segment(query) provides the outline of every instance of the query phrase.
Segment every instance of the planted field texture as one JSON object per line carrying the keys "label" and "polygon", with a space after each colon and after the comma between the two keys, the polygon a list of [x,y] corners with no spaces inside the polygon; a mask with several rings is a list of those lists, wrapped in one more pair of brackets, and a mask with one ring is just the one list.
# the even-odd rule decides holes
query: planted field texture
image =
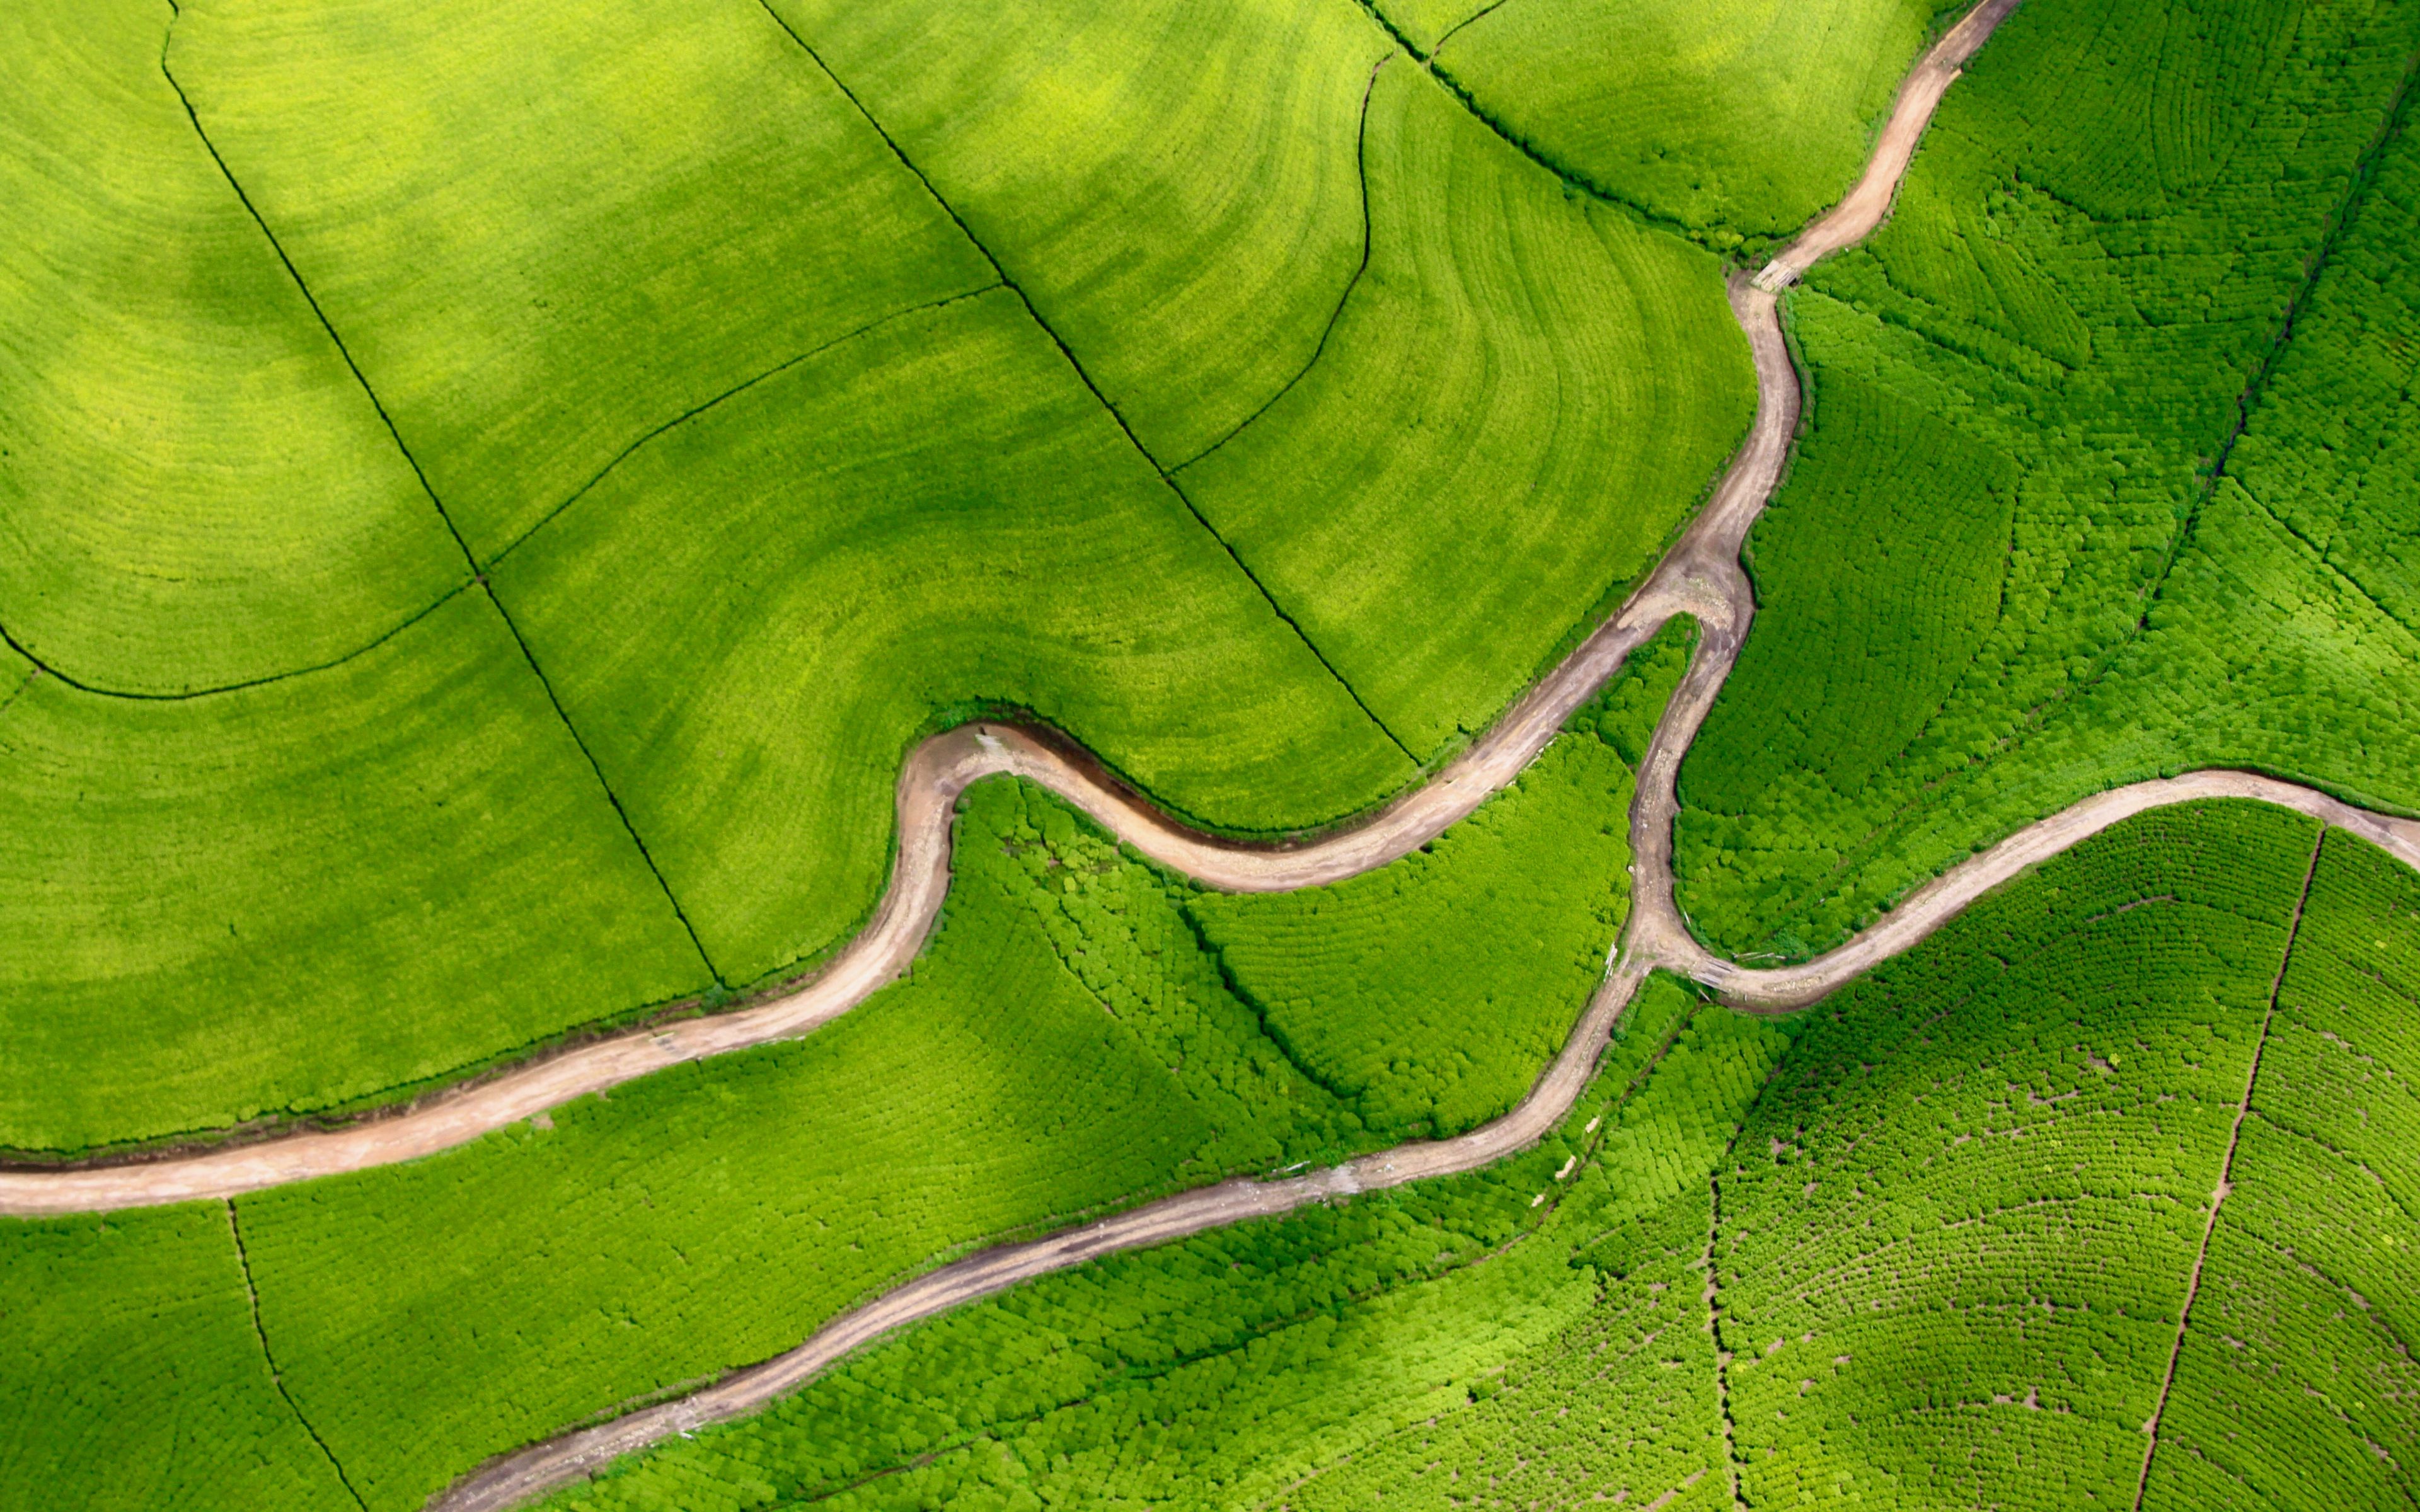
{"label": "planted field texture", "polygon": [[504,549],[643,437],[770,369],[885,316],[990,283],[990,270],[837,89],[753,0],[492,8],[464,0],[437,7],[383,0],[255,5],[199,0],[179,13],[165,62],[207,132],[354,358],[456,525],[483,562]]}
{"label": "planted field texture", "polygon": [[[752,1508],[829,1502],[861,1510],[994,1502],[1325,1507],[1620,1504],[1711,1507],[1844,1498],[1885,1504],[2129,1505],[2217,1173],[2319,837],[2307,820],[2243,803],[2146,815],[2056,859],[1794,1026],[1742,1017],[1651,980],[1567,1124],[1535,1151],[1472,1176],[1390,1191],[1087,1266],[970,1306],[875,1346],[762,1414],[648,1454],[549,1503],[559,1509]],[[2314,1418],[2271,1450],[2314,1465],[2363,1450],[2357,1435]],[[2397,877],[2397,929],[2420,910]],[[2330,905],[2324,870],[2307,930]]]}
{"label": "planted field texture", "polygon": [[2192,767],[2242,765],[2290,776],[2385,806],[2420,804],[2413,643],[2401,579],[2411,488],[2415,153],[2390,112],[2420,34],[2420,14],[2387,7],[2195,6],[2131,0],[2115,8],[2028,6],[2009,20],[1947,101],[1885,232],[1817,270],[1791,308],[1814,373],[1812,431],[1797,467],[1749,546],[1763,611],[1683,775],[1678,865],[1690,917],[1725,951],[1798,956],[1834,944],[1888,900],[1967,852],[2103,787]]}
{"label": "planted field texture", "polygon": [[1507,1112],[1562,1045],[1603,974],[1626,905],[1631,773],[1618,744],[1630,740],[1633,760],[1686,661],[1679,624],[1632,658],[1625,674],[1572,721],[1580,733],[1555,742],[1515,785],[1419,853],[1349,883],[1283,894],[1196,894],[1185,904],[1234,990],[1259,1009],[1265,1026],[1307,1072],[1351,1104],[1369,1130],[1393,1140],[1455,1134]]}
{"label": "planted field texture", "polygon": [[2130,1505],[2152,1408],[2226,1147],[2317,835],[2308,820],[2247,804],[2148,815],[2053,863],[2022,887],[1989,899],[1933,945],[1890,964],[1817,1011],[1781,1074],[1747,1121],[1720,1180],[1720,1329],[1744,1487],[1756,1505],[1838,1495],[1917,1505]]}
{"label": "planted field texture", "polygon": [[1319,360],[1239,431],[1175,475],[1210,521],[1389,731],[1424,760],[1482,727],[1586,617],[1648,569],[1746,427],[1753,403],[1748,352],[1720,298],[1713,257],[1575,193],[1481,124],[1419,69],[1392,64],[1374,77],[1363,141],[1370,232],[1369,266],[1345,299]]}
{"label": "planted field texture", "polygon": [[898,764],[941,710],[963,716],[976,701],[1029,709],[1070,733],[1184,811],[1269,828],[1338,816],[1409,778],[1413,769],[1121,435],[1006,290],[898,318],[799,363],[646,445],[500,564],[493,579],[719,967],[734,982],[774,975],[840,940],[861,919],[881,886]]}
{"label": "planted field texture", "polygon": [[[672,1505],[753,1508],[825,1500],[866,1511],[972,1502],[1366,1506],[1373,1491],[1439,1506],[1484,1496],[1501,1473],[1529,1495],[1640,1504],[1722,1478],[1712,1352],[1699,1297],[1706,1199],[1702,1167],[1672,1201],[1643,1194],[1624,1244],[1575,1253],[1628,1189],[1592,1155],[1619,1119],[1656,1124],[1730,1079],[1704,1076],[1692,1059],[1734,1060],[1742,1037],[1777,1048],[1782,1033],[1717,1012],[1704,1033],[1683,1037],[1698,1005],[1660,981],[1563,1127],[1535,1149],[1475,1175],[1380,1193],[1057,1274],[885,1341],[755,1419],[702,1434],[547,1504],[586,1512]],[[1717,1129],[1732,1124],[1761,1074],[1711,1116]]]}
{"label": "planted field texture", "polygon": [[1389,39],[1350,3],[1192,5],[1180,0],[1035,1],[992,11],[931,0],[866,7],[824,0],[773,0],[781,18],[831,69],[1022,289],[1149,452],[1169,467],[1209,448],[1311,362],[1364,255],[1364,217],[1358,146],[1363,102]]}
{"label": "planted field texture", "polygon": [[[1407,1067],[1464,1066],[1450,1088],[1384,1074],[1339,1098],[1239,999],[1188,913],[1203,897],[1136,861],[1037,789],[1004,780],[978,784],[964,799],[957,875],[940,932],[913,978],[804,1040],[675,1069],[439,1157],[238,1200],[265,1329],[296,1401],[372,1508],[409,1508],[485,1458],[597,1412],[778,1353],[854,1302],[979,1244],[1227,1174],[1336,1158],[1519,1099],[1557,1048],[1618,927],[1627,853],[1617,837],[1564,857],[1559,825],[1593,803],[1619,816],[1629,782],[1596,733],[1570,734],[1436,855],[1403,864],[1402,904],[1431,919],[1443,894],[1471,939],[1541,941],[1529,1001],[1507,998],[1485,1013],[1440,1013],[1398,988],[1396,1041]],[[143,1420],[195,1411],[175,1379],[114,1387],[116,1412]],[[1390,988],[1435,965],[1418,939],[1371,951],[1365,964]],[[1287,1002],[1314,1003],[1302,971],[1276,963],[1255,979]],[[0,1272],[30,1267],[34,1227],[0,1227]],[[1652,713],[1626,690],[1587,717],[1639,724]],[[1538,1043],[1527,1062],[1502,1054],[1500,1016]],[[1669,649],[1634,681],[1668,685],[1678,666]],[[1529,867],[1559,879],[1552,890],[1512,886]],[[17,1372],[34,1391],[49,1365],[38,1355]],[[1297,1016],[1318,1041],[1320,1013]]]}
{"label": "planted field texture", "polygon": [[1789,235],[1843,195],[1861,170],[1872,135],[1931,27],[1969,7],[1931,0],[1505,0],[1494,6],[1395,0],[1380,8],[1491,116],[1566,173],[1720,247]]}
{"label": "planted field texture", "polygon": [[176,693],[272,676],[349,655],[468,579],[469,570],[333,344],[198,137],[158,64],[170,15],[164,5],[106,0],[78,7],[11,6],[0,20],[0,194],[12,208],[0,233],[0,308],[9,312],[0,367],[0,630],[69,678],[116,691]]}
{"label": "planted field texture", "polygon": [[698,990],[711,978],[488,598],[465,593],[366,654],[333,668],[232,692],[172,702],[105,699],[37,675],[0,707],[0,871],[12,880],[0,909],[0,1149],[59,1150],[186,1133],[388,1096],[599,1018]]}
{"label": "planted field texture", "polygon": [[2145,1507],[2330,1509],[2406,1504],[2420,1493],[2420,1372],[2411,1350],[2420,1332],[2420,883],[2379,851],[2333,834],[2319,858],[2231,1168],[2232,1189],[2219,1212],[2146,1485]]}
{"label": "planted field texture", "polygon": [[[279,1392],[255,1324],[248,1287],[225,1206],[210,1204],[6,1227],[0,1272],[0,1508],[34,1512],[70,1506],[95,1512],[151,1512],[163,1507],[207,1512],[251,1512],[269,1507],[319,1508],[351,1504],[337,1473]],[[128,1411],[132,1403],[162,1404],[167,1411]]]}

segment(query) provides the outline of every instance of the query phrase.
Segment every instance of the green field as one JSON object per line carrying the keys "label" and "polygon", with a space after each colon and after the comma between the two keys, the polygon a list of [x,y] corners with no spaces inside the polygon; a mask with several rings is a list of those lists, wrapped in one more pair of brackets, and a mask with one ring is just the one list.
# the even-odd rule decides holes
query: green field
{"label": "green field", "polygon": [[[1564,186],[1460,107],[1358,7],[1039,6],[1017,26],[914,5],[876,11],[750,4],[411,8],[109,1],[92,19],[40,6],[8,22],[7,180],[32,209],[0,238],[0,301],[22,315],[0,349],[0,634],[45,674],[0,714],[0,1149],[65,1153],[392,1100],[579,1029],[777,980],[823,960],[869,915],[884,875],[898,764],[922,734],[978,713],[1023,712],[1058,724],[1175,812],[1226,831],[1282,835],[1366,811],[1484,724],[1652,562],[1745,427],[1752,391],[1712,256]],[[1407,409],[1402,378],[1445,362],[1450,383]]]}
{"label": "green field", "polygon": [[[1433,779],[1656,567],[1750,428],[1758,394],[1731,285],[1856,180],[1907,69],[1967,0],[24,0],[0,28],[0,1165],[146,1152],[390,1106],[588,1034],[771,992],[828,961],[874,914],[893,856],[901,764],[926,736],[979,717],[1049,725],[1186,824],[1280,845],[1318,837]],[[1575,1106],[1537,1146],[1462,1176],[1354,1196],[1060,1272],[883,1336],[753,1416],[670,1440],[548,1498],[553,1512],[1735,1511],[1793,1505],[2332,1512],[2420,1504],[2420,874],[2348,833],[2262,804],[2206,801],[2140,814],[2029,870],[1804,1012],[1748,1014],[1666,971],[1645,977]],[[641,1076],[427,1158],[173,1208],[0,1224],[0,1511],[413,1512],[495,1456],[702,1388],[953,1259],[1192,1190],[1469,1134],[1518,1106],[1604,985],[1630,913],[1637,772],[1699,636],[1670,620],[1518,775],[1435,840],[1357,878],[1287,893],[1219,893],[1150,862],[1033,782],[993,776],[958,797],[941,917],[905,976],[814,1032]],[[1976,849],[2116,783],[2242,766],[2420,815],[2420,0],[2028,0],[1952,87],[1882,226],[1783,298],[1805,422],[1744,551],[1757,615],[1678,778],[1673,904],[1715,953],[1753,965],[1830,949]]]}
{"label": "green field", "polygon": [[1970,8],[1963,0],[1717,0],[1688,5],[1654,0],[1395,0],[1380,8],[1481,110],[1566,174],[1719,248],[1757,247],[1789,236],[1841,196],[1854,180],[1895,91],[1930,33]]}
{"label": "green field", "polygon": [[2102,787],[2193,767],[2246,766],[2298,778],[2387,809],[2420,807],[2409,559],[2415,271],[2420,155],[2390,112],[2420,39],[2420,15],[2385,7],[2139,5],[2103,13],[2045,5],[2018,11],[1951,94],[1886,227],[1868,244],[1815,270],[1790,317],[1813,376],[1811,434],[1748,550],[1762,609],[1737,670],[1683,768],[1678,850],[1683,903],[1718,949],[1793,956],[1826,948],[1941,865]]}
{"label": "green field", "polygon": [[[1617,744],[1638,745],[1681,670],[1679,630],[1653,645],[1522,779],[1426,850],[1342,887],[1249,899],[1210,896],[1128,857],[1057,801],[1006,779],[979,784],[965,799],[957,872],[939,935],[910,979],[810,1037],[655,1075],[441,1157],[238,1199],[261,1319],[294,1403],[371,1507],[408,1508],[487,1457],[629,1399],[671,1390],[782,1350],[851,1302],[971,1247],[1239,1171],[1261,1171],[1466,1128],[1511,1107],[1560,1044],[1596,984],[1626,909],[1629,773]],[[188,1410],[176,1378],[134,1381],[54,1418],[29,1409],[58,1390],[55,1346],[30,1346],[0,1368],[14,1439],[0,1442],[0,1506],[19,1484],[7,1467],[114,1424]],[[0,1227],[0,1268],[14,1273],[61,1237],[106,1231],[113,1220]],[[181,1307],[225,1249],[178,1259],[132,1239]],[[1326,952],[1324,922],[1367,920],[1349,963]],[[1391,1064],[1371,1054],[1373,1026],[1393,1023]],[[70,1278],[94,1292],[112,1285],[98,1269]]]}
{"label": "green field", "polygon": [[[1452,1507],[1472,1500],[1729,1507],[1732,1469],[1751,1506],[1845,1498],[1895,1504],[2129,1505],[2218,1167],[2319,835],[2306,820],[2247,805],[2213,805],[2138,819],[2053,862],[1805,1019],[1776,1024],[1701,1005],[1659,978],[1560,1135],[1497,1168],[1100,1262],[933,1321],[876,1346],[764,1414],[645,1456],[548,1504],[566,1508],[1101,1504]],[[2350,1505],[2391,1504],[2407,1493],[2414,1440],[2397,1337],[2298,1271],[2299,1294],[2237,1264],[2274,1206],[2305,1190],[2303,1174],[2262,1164],[2253,1132],[2270,1119],[2323,1119],[2339,1152],[2304,1142],[2339,1187],[2367,1168],[2401,1180],[2412,1061],[2406,989],[2378,987],[2307,1047],[2370,1076],[2356,1099],[2294,1073],[2299,984],[2330,969],[2337,938],[2387,939],[2388,961],[2420,950],[2420,882],[2340,835],[2324,848],[2166,1414],[2147,1507],[2210,1505],[2170,1471],[2202,1463],[2185,1426],[2223,1404],[2195,1362],[2239,1358],[2212,1300],[2235,1289],[2350,1316],[2325,1343],[2273,1335],[2326,1396],[2263,1393],[2297,1413],[2294,1439],[2241,1434],[2230,1455],[2268,1454]],[[2412,1265],[2366,1187],[2342,1216],[2365,1220],[2348,1285],[2401,1300]],[[2286,1481],[2254,1478],[2226,1489],[2247,1504],[2304,1504]],[[1709,1332],[1705,1263],[1711,1250],[1719,1335]]]}

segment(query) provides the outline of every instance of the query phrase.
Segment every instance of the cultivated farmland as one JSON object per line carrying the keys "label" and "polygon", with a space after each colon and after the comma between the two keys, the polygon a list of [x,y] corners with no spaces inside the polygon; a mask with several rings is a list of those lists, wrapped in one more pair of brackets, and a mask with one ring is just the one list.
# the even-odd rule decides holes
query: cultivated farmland
{"label": "cultivated farmland", "polygon": [[[997,1496],[1338,1507],[1534,1500],[1718,1507],[1787,1503],[1808,1489],[1910,1504],[2130,1504],[2212,1187],[2319,834],[2301,818],[2249,805],[2217,805],[2138,819],[2060,858],[1803,1022],[1749,1020],[1657,979],[1567,1124],[1534,1153],[1495,1169],[1102,1261],[925,1325],[872,1350],[757,1419],[699,1434],[549,1504],[590,1512],[666,1505],[907,1507]],[[2332,838],[2302,927],[2288,981],[2305,971],[2336,892],[2380,876],[2375,852]],[[2356,1424],[2306,1413],[2297,1458],[2366,1454]],[[2241,1154],[2200,1295],[2222,1284],[2225,1235],[2254,1205],[2254,1169]],[[2341,1096],[2310,1097],[2265,1071],[2255,1102],[2321,1117]],[[2164,1428],[2148,1506],[2199,1505],[2157,1476],[2173,1452]],[[2371,1037],[2370,1086],[2399,1079],[2409,1067]],[[2387,1412],[2394,1379],[2373,1378],[2359,1398]],[[2261,1203],[2296,1200],[2293,1176],[2262,1187]],[[2173,1401],[2191,1388],[2199,1307]],[[2372,1234],[2373,1266],[2399,1263]]]}
{"label": "cultivated farmland", "polygon": [[67,1505],[459,1512],[1000,1508],[1993,1506],[2369,1507],[2415,1497],[2420,920],[2411,609],[2420,153],[2406,136],[2420,11],[2398,2],[1727,0],[1018,0],[1007,8],[760,0],[481,8],[451,0],[113,0],[1,22],[0,178],[33,213],[0,221],[0,1512]]}
{"label": "cultivated farmland", "polygon": [[[1571,843],[1575,815],[1621,815],[1630,780],[1606,732],[1637,742],[1680,671],[1676,631],[1582,715],[1523,779],[1435,847],[1341,889],[1254,899],[1249,915],[1139,863],[1038,789],[997,779],[969,793],[948,918],[914,977],[808,1040],[714,1060],[577,1103],[436,1160],[284,1189],[233,1204],[286,1389],[371,1507],[411,1507],[485,1458],[627,1400],[670,1390],[775,1352],[855,1300],[975,1245],[1236,1171],[1264,1171],[1461,1128],[1510,1106],[1570,1028],[1621,923],[1628,854],[1620,825],[1596,816],[1589,843]],[[1324,916],[1393,918],[1397,907],[1416,929],[1363,935],[1349,965],[1284,949]],[[1373,1064],[1367,1039],[1384,1006],[1446,988],[1446,964],[1460,963],[1463,987],[1393,1041],[1400,1064]],[[148,1256],[165,1288],[198,1288],[226,1249],[165,1250],[150,1217],[117,1248]],[[26,1411],[0,1459],[48,1452],[85,1423]],[[23,1409],[57,1389],[43,1353],[30,1351],[0,1372]],[[177,1375],[124,1385],[114,1400],[169,1416],[188,1408]],[[0,1231],[7,1266],[29,1265],[50,1226]],[[503,1210],[549,1213],[542,1234],[489,1220]],[[106,1288],[105,1272],[68,1269],[80,1296]],[[164,1209],[221,1226],[225,1207]]]}
{"label": "cultivated farmland", "polygon": [[1763,614],[1683,773],[1679,867],[1690,915],[1721,949],[1794,956],[1828,947],[1907,887],[1975,847],[2102,787],[2193,767],[2243,765],[2299,778],[2389,810],[2415,806],[2412,649],[2402,583],[2409,501],[2415,155],[2397,107],[2420,30],[2408,7],[2026,7],[2010,19],[1949,98],[1885,231],[1812,273],[1791,316],[1812,373],[1813,429],[1799,468],[1749,544]]}

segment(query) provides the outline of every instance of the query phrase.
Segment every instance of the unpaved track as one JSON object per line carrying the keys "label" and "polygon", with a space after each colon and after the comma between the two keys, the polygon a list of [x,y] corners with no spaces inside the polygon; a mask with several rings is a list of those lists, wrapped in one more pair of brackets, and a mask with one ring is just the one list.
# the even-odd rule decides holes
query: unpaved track
{"label": "unpaved track", "polygon": [[1710,955],[1687,932],[1672,898],[1671,839],[1678,766],[1731,669],[1754,611],[1740,556],[1745,533],[1776,487],[1800,417],[1801,394],[1778,321],[1777,294],[1822,256],[1862,239],[1881,222],[1927,122],[1961,67],[2020,0],[1984,0],[1916,65],[1854,191],[1753,278],[1734,277],[1729,296],[1753,351],[1761,401],[1751,434],[1693,525],[1625,606],[1438,776],[1355,828],[1299,846],[1254,846],[1202,835],[1171,820],[1055,733],[991,723],[965,726],[924,741],[905,764],[897,793],[899,853],[876,916],[827,969],[797,993],[755,1008],[603,1041],[436,1100],[409,1113],[336,1131],[147,1163],[54,1171],[0,1171],[0,1213],[33,1216],[214,1198],[439,1152],[561,1103],[680,1062],[808,1033],[902,975],[926,939],[947,887],[954,802],[970,783],[999,773],[1029,778],[1069,800],[1149,857],[1226,891],[1277,891],[1343,880],[1401,857],[1440,834],[1516,776],[1636,648],[1677,614],[1694,615],[1702,629],[1697,653],[1651,741],[1633,804],[1634,902],[1620,956],[1558,1057],[1512,1113],[1457,1139],[1410,1144],[1289,1180],[1237,1180],[1164,1198],[1063,1234],[982,1252],[909,1282],[830,1322],[797,1349],[690,1396],[500,1458],[431,1503],[441,1512],[486,1512],[513,1505],[667,1437],[752,1412],[883,1333],[1094,1257],[1357,1193],[1474,1169],[1534,1144],[1575,1104],[1622,1010],[1652,969],[1682,971],[1745,1008],[1779,1010],[1806,1005],[1920,940],[1982,894],[2099,831],[2152,807],[2238,796],[2287,806],[2355,832],[2420,869],[2420,824],[2369,813],[2313,790],[2255,774],[2209,771],[2108,791],[2020,831],[1914,892],[1882,921],[1839,949],[1805,965],[1750,971]]}

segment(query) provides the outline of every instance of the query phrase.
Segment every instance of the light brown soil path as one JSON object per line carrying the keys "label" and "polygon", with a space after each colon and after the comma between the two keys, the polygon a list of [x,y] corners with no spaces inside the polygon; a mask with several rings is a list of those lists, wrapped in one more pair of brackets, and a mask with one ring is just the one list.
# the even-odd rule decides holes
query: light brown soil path
{"label": "light brown soil path", "polygon": [[69,1170],[0,1172],[0,1213],[39,1216],[214,1197],[437,1153],[572,1099],[683,1061],[803,1034],[843,1013],[903,973],[925,941],[947,887],[954,802],[970,782],[1003,772],[1032,779],[1074,803],[1145,855],[1222,890],[1278,891],[1349,878],[1403,856],[1443,832],[1515,777],[1637,647],[1678,613],[1697,618],[1700,644],[1648,748],[1632,810],[1635,882],[1632,916],[1618,960],[1555,1061],[1512,1114],[1457,1139],[1410,1144],[1288,1180],[1238,1180],[1165,1198],[1069,1232],[982,1252],[910,1282],[830,1322],[797,1349],[697,1393],[500,1458],[432,1503],[442,1512],[505,1508],[588,1473],[617,1456],[762,1407],[883,1333],[1094,1257],[1357,1193],[1474,1169],[1534,1144],[1575,1104],[1622,1010],[1652,969],[1683,971],[1746,1008],[1803,1007],[1924,937],[1979,896],[2060,851],[2147,809],[2204,798],[2248,797],[2289,807],[2354,831],[2420,868],[2420,824],[2375,815],[2304,787],[2252,774],[2211,771],[2109,791],[2018,832],[1910,895],[1883,921],[1832,953],[1800,966],[1749,971],[1710,955],[1689,934],[1673,902],[1670,859],[1677,768],[1735,661],[1754,610],[1739,555],[1746,532],[1775,489],[1798,424],[1802,397],[1778,321],[1777,293],[1822,255],[1860,239],[1880,223],[1932,111],[1962,65],[2019,0],[1984,0],[1917,63],[1857,187],[1753,279],[1734,278],[1729,295],[1754,353],[1761,401],[1753,429],[1706,507],[1640,590],[1480,741],[1430,781],[1355,828],[1298,846],[1259,847],[1202,835],[1171,820],[1062,736],[1002,724],[974,724],[928,739],[910,755],[898,782],[898,858],[876,916],[823,974],[793,994],[752,1009],[606,1040],[436,1100],[407,1114],[345,1129],[154,1162]]}

